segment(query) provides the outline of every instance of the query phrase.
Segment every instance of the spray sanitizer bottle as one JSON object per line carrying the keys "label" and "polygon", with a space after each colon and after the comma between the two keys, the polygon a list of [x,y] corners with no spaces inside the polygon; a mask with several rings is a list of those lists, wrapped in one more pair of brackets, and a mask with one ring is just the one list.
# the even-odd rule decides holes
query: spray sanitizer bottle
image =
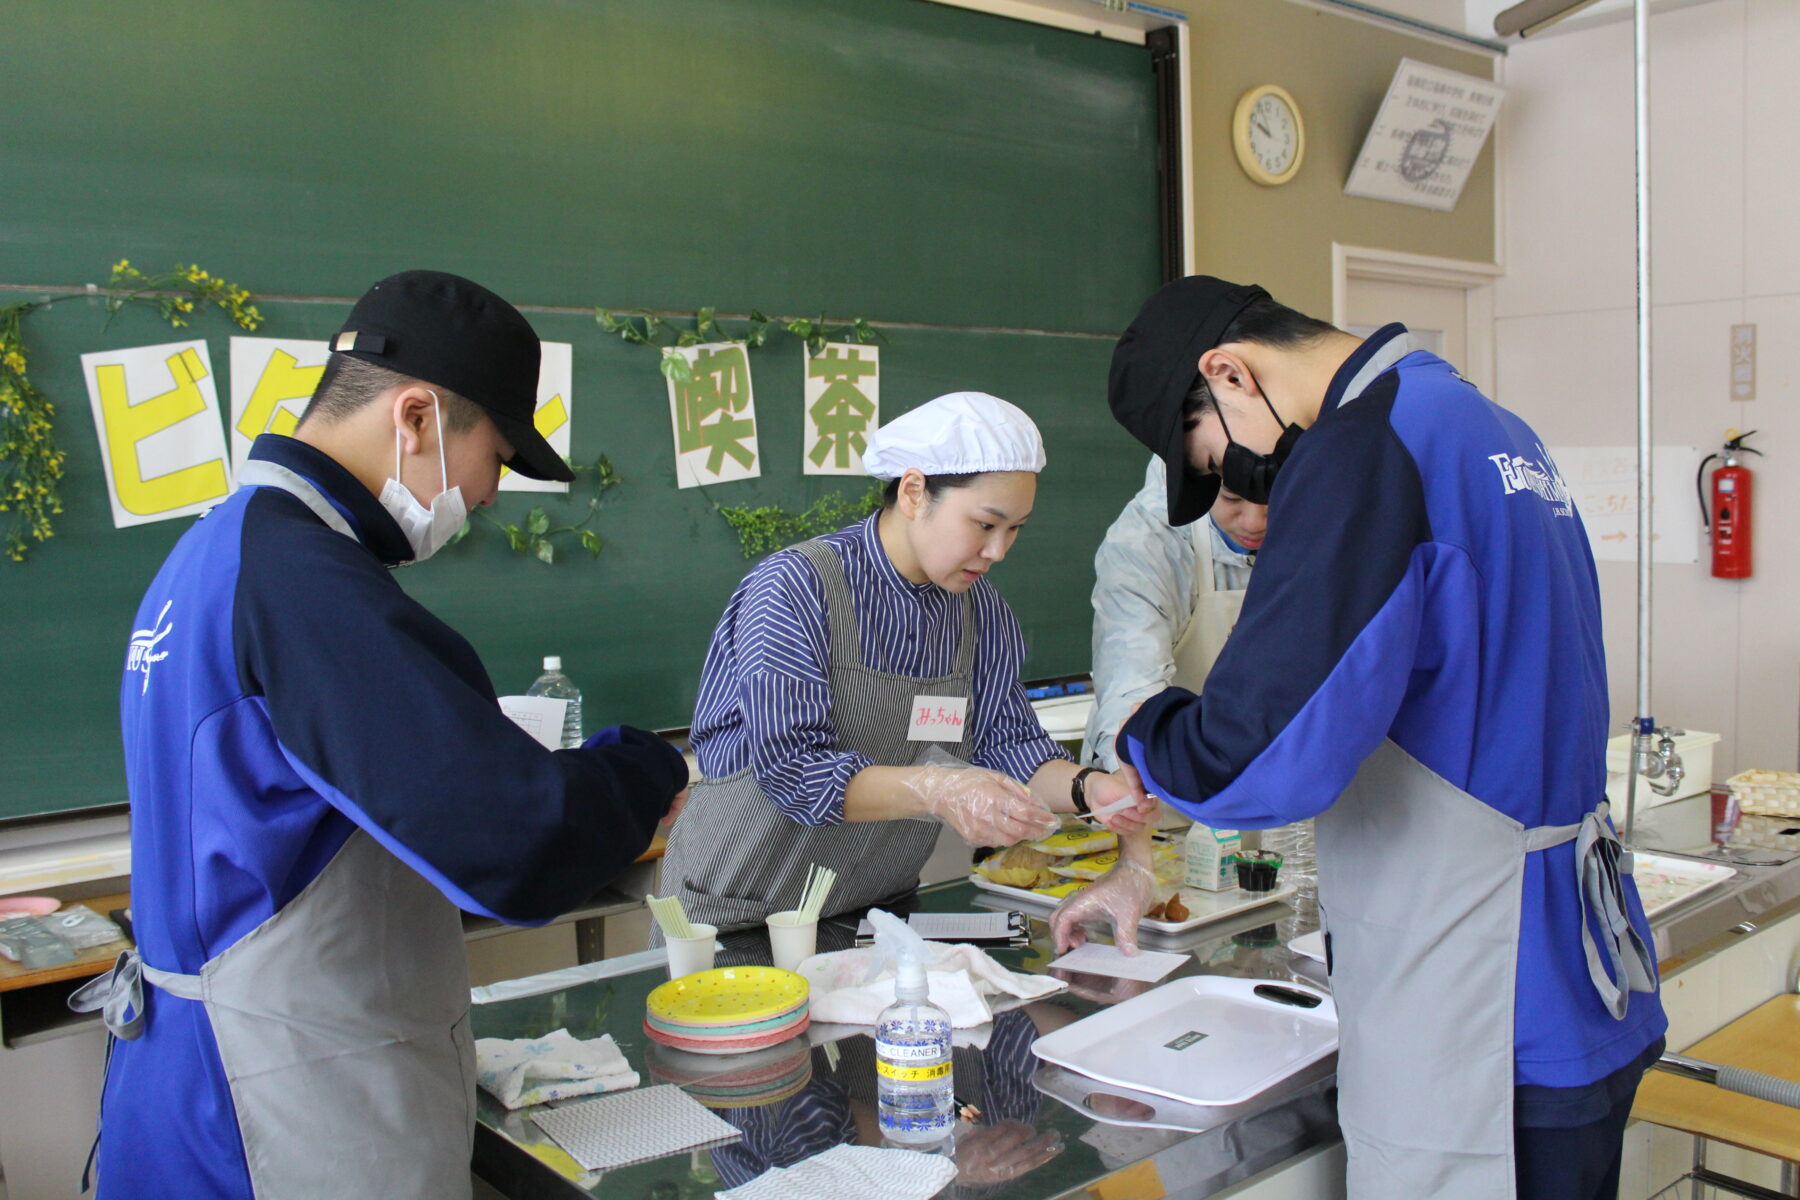
{"label": "spray sanitizer bottle", "polygon": [[878,958],[870,978],[888,961],[896,968],[896,1002],[879,1015],[876,1030],[879,1125],[884,1138],[895,1143],[917,1146],[935,1144],[949,1137],[955,1123],[951,1050],[951,1023],[947,1013],[930,1002],[926,966],[929,954],[927,943],[902,920],[876,908],[867,914],[875,930]]}

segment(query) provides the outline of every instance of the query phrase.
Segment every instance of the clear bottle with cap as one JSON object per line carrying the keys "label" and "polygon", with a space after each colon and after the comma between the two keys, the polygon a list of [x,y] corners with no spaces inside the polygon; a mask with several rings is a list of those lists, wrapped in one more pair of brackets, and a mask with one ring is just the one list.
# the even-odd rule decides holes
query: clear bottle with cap
{"label": "clear bottle with cap", "polygon": [[896,1002],[881,1013],[876,1024],[878,1119],[881,1133],[888,1142],[910,1146],[929,1146],[950,1138],[955,1124],[954,1084],[951,1053],[952,1030],[949,1015],[929,1000],[925,942],[905,922],[877,908],[869,913],[881,959],[893,962],[896,970]]}
{"label": "clear bottle with cap", "polygon": [[560,745],[564,748],[578,748],[584,740],[581,690],[562,672],[560,656],[546,656],[543,661],[544,671],[526,692],[526,696],[560,699],[567,701]]}

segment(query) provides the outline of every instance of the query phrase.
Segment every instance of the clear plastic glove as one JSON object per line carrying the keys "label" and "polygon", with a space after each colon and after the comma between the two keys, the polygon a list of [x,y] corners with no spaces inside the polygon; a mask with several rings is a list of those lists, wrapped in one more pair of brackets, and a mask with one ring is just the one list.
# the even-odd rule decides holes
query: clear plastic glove
{"label": "clear plastic glove", "polygon": [[1157,891],[1157,883],[1153,870],[1136,861],[1122,858],[1109,872],[1089,886],[1071,894],[1058,904],[1050,918],[1050,927],[1058,955],[1085,943],[1087,936],[1083,921],[1105,921],[1111,926],[1117,948],[1128,956],[1137,953],[1137,922],[1152,905]]}
{"label": "clear plastic glove", "polygon": [[1106,828],[1116,834],[1125,835],[1153,826],[1159,811],[1159,801],[1145,793],[1139,774],[1132,766],[1126,765],[1114,773],[1090,775],[1085,782],[1085,791],[1092,815]]}
{"label": "clear plastic glove", "polygon": [[1002,846],[1046,836],[1060,827],[1058,818],[1033,798],[1026,786],[998,772],[972,767],[923,766],[912,769],[899,783],[920,800],[924,815],[936,818],[951,826],[972,846]]}

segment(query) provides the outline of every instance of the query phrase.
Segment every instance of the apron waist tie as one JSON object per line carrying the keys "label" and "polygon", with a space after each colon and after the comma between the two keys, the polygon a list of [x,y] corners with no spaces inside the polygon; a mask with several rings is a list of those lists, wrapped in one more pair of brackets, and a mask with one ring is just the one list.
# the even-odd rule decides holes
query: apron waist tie
{"label": "apron waist tie", "polygon": [[[1657,989],[1655,957],[1629,919],[1621,878],[1633,872],[1633,858],[1608,822],[1610,805],[1604,800],[1577,825],[1538,828],[1527,831],[1527,849],[1535,851],[1575,840],[1577,884],[1583,908],[1582,942],[1592,984],[1613,1019],[1622,1020],[1627,1013],[1630,993],[1654,993]],[[1595,944],[1594,925],[1598,925],[1605,959]]]}

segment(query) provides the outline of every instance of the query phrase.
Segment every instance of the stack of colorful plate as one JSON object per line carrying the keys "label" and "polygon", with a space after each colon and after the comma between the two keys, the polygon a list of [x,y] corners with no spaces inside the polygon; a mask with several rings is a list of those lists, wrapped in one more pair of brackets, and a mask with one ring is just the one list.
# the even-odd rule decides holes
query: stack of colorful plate
{"label": "stack of colorful plate", "polygon": [[749,966],[712,969],[674,979],[654,989],[648,997],[644,1031],[654,1042],[693,1053],[732,1054],[772,1047],[803,1032],[809,1023],[808,983],[800,975],[770,967]]}

